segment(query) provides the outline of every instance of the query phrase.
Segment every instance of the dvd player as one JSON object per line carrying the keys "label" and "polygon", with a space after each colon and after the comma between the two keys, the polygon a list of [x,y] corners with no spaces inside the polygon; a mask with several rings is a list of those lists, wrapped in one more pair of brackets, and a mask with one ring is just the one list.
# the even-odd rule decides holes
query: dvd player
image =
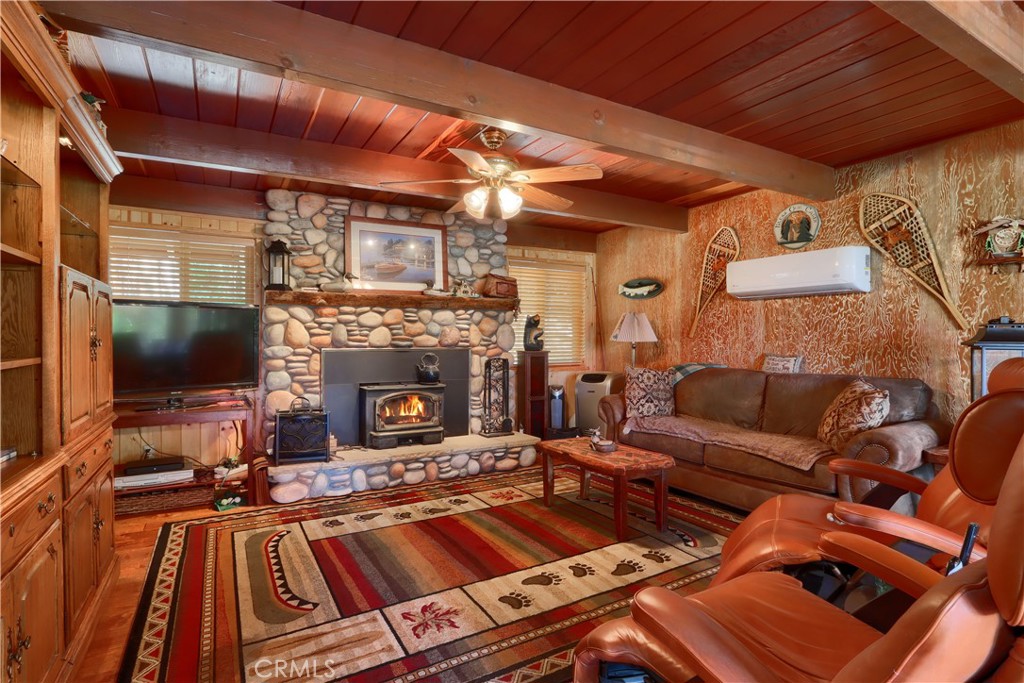
{"label": "dvd player", "polygon": [[184,458],[180,457],[165,457],[163,458],[154,458],[124,463],[121,472],[124,476],[129,476],[162,472],[179,471],[184,469]]}

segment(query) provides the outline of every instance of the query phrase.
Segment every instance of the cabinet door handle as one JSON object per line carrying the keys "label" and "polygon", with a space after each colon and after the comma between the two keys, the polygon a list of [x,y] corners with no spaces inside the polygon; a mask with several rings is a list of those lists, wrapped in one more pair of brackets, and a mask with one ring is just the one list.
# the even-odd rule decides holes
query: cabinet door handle
{"label": "cabinet door handle", "polygon": [[22,673],[22,659],[17,649],[17,645],[14,640],[14,633],[8,625],[7,630],[7,679],[8,681],[14,678],[14,665],[17,664],[17,673]]}
{"label": "cabinet door handle", "polygon": [[104,443],[104,445],[108,450],[112,448],[113,444],[113,440],[111,439],[107,439]]}
{"label": "cabinet door handle", "polygon": [[55,508],[55,495],[51,492],[47,498],[47,503],[40,501],[37,505],[37,510],[44,516],[52,512]]}
{"label": "cabinet door handle", "polygon": [[16,526],[12,523],[9,527],[9,535],[10,537],[14,537],[16,530]]}
{"label": "cabinet door handle", "polygon": [[6,671],[9,680],[13,678],[14,674],[14,665],[17,664],[17,672],[21,673],[22,667],[23,651],[29,649],[31,642],[31,636],[24,636],[22,618],[19,616],[17,623],[17,635],[14,636],[9,626],[6,635],[8,656],[7,654]]}
{"label": "cabinet door handle", "polygon": [[80,478],[85,476],[87,469],[88,462],[82,462],[79,466],[75,468],[75,472],[77,473]]}
{"label": "cabinet door handle", "polygon": [[56,558],[57,554],[57,551],[55,547],[52,543],[50,543],[47,548],[47,552],[51,557]]}

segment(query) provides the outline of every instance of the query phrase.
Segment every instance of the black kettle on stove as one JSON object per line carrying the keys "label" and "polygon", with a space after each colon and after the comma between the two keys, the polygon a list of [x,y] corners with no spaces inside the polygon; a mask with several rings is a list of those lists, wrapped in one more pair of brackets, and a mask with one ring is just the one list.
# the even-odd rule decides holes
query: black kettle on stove
{"label": "black kettle on stove", "polygon": [[440,374],[439,359],[437,355],[431,352],[429,352],[420,357],[420,361],[417,365],[416,370],[417,382],[425,384],[437,384],[440,380]]}

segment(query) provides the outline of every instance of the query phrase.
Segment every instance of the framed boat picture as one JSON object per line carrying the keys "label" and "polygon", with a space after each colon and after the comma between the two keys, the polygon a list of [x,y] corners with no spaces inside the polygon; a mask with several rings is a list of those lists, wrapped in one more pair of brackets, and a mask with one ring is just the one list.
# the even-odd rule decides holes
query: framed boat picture
{"label": "framed boat picture", "polygon": [[346,243],[345,258],[346,270],[357,277],[353,282],[353,289],[365,290],[418,292],[428,288],[447,289],[447,244],[445,227],[349,216],[346,219]]}

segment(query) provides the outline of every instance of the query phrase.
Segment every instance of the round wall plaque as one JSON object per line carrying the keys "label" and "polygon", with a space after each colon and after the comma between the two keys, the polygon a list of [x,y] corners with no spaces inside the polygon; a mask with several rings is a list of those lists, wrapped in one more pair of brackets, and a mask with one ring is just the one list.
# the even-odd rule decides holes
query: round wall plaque
{"label": "round wall plaque", "polygon": [[779,245],[789,249],[798,249],[804,247],[815,239],[821,227],[821,218],[816,208],[807,204],[798,203],[790,206],[780,213],[775,223],[774,230],[776,240]]}

